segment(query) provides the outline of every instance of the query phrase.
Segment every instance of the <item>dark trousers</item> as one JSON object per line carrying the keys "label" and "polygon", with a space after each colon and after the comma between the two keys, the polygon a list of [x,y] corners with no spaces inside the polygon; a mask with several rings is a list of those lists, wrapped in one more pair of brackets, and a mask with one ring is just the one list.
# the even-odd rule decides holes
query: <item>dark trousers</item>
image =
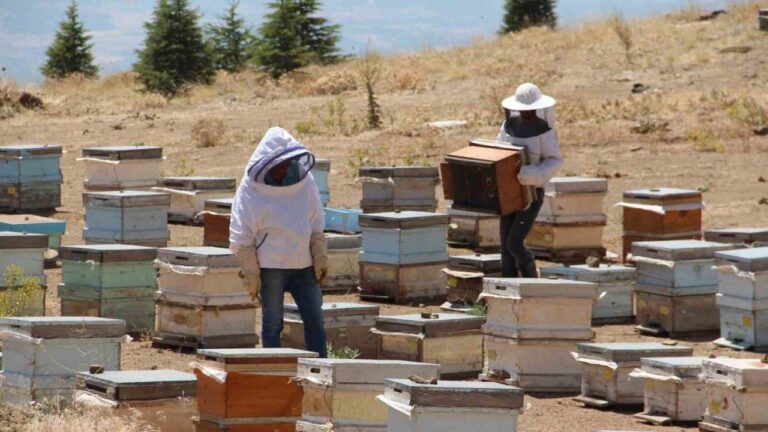
{"label": "dark trousers", "polygon": [[502,276],[512,278],[537,278],[535,259],[525,245],[525,240],[530,231],[543,203],[544,193],[544,188],[536,188],[536,198],[527,209],[509,214],[501,217],[500,222],[501,255],[502,265]]}

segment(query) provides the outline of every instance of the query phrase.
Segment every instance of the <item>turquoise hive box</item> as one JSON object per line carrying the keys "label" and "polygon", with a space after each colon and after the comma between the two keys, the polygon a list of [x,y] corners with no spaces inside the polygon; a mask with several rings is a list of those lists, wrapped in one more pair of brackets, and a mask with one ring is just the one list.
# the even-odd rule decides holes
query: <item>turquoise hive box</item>
{"label": "turquoise hive box", "polygon": [[60,160],[62,153],[62,147],[57,145],[33,145],[19,145],[0,147],[0,211],[11,212],[51,209],[61,206],[61,190],[62,176],[60,168]]}
{"label": "turquoise hive box", "polygon": [[21,215],[0,215],[0,231],[24,232],[29,233],[44,234],[48,236],[48,248],[58,250],[61,243],[61,236],[65,233],[66,225],[64,221],[56,219],[33,215],[19,214]]}
{"label": "turquoise hive box", "polygon": [[168,213],[171,199],[170,194],[154,192],[134,191],[114,191],[112,192],[87,192],[83,194],[83,201],[86,211],[84,232],[83,237],[87,244],[131,244],[155,247],[165,247],[169,238]]}
{"label": "turquoise hive box", "polygon": [[446,245],[448,222],[448,218],[446,214],[413,211],[363,214],[359,218],[363,238],[362,243],[363,251],[360,258],[361,262],[403,265],[445,261],[449,260]]}
{"label": "turquoise hive box", "polygon": [[331,163],[330,160],[321,159],[317,159],[314,166],[311,171],[318,188],[323,206],[327,206],[329,202],[329,184],[328,179],[330,171],[330,167]]}
{"label": "turquoise hive box", "polygon": [[327,231],[345,234],[356,234],[360,232],[359,217],[362,213],[362,209],[345,209],[325,208],[325,230]]}

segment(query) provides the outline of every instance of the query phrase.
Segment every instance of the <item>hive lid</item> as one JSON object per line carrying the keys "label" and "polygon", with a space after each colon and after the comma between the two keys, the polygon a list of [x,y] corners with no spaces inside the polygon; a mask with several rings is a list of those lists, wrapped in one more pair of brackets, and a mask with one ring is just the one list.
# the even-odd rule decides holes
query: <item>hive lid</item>
{"label": "hive lid", "polygon": [[[362,315],[379,315],[380,307],[376,305],[371,305],[355,303],[350,303],[338,302],[336,303],[324,303],[322,306],[323,313],[325,317],[351,316]],[[284,306],[284,312],[287,313],[298,314],[299,310],[297,305],[285,303]]]}
{"label": "hive lid", "polygon": [[234,190],[236,186],[236,178],[219,177],[185,176],[178,176],[176,177],[165,177],[161,179],[159,183],[162,187],[185,190]]}
{"label": "hive lid", "polygon": [[227,364],[262,364],[260,363],[275,364],[276,362],[289,363],[296,363],[299,358],[315,358],[319,355],[314,352],[288,348],[233,348],[229,349],[197,349],[197,357],[201,359]]}
{"label": "hive lid", "polygon": [[73,338],[102,338],[123,337],[126,332],[126,324],[125,320],[94,317],[56,317],[50,316],[48,317],[14,317],[0,318],[0,331],[7,331],[34,338],[50,339]]}
{"label": "hive lid", "polygon": [[152,159],[161,159],[163,151],[162,147],[144,146],[107,146],[103,147],[98,147],[84,148],[81,154],[85,157],[104,159],[121,160]]}
{"label": "hive lid", "polygon": [[545,192],[552,194],[581,194],[588,193],[605,194],[608,190],[608,181],[602,178],[582,177],[554,177],[545,186]]}
{"label": "hive lid", "polygon": [[153,261],[157,255],[157,249],[151,247],[117,244],[106,244],[104,245],[86,245],[62,246],[59,251],[62,260],[83,262],[90,261],[102,263],[116,263],[146,261]]}
{"label": "hive lid", "polygon": [[756,242],[768,242],[768,227],[762,228],[730,228],[706,230],[704,235],[706,241],[711,241],[727,243],[735,243],[740,244],[744,243],[749,244]]}
{"label": "hive lid", "polygon": [[435,379],[439,377],[440,364],[421,363],[399,360],[332,359],[326,359],[312,358],[310,359],[300,359],[298,363],[297,376],[301,378],[310,378],[314,381],[329,385],[344,384],[374,384],[383,386],[387,378],[406,378],[415,375],[428,379]]}
{"label": "hive lid", "polygon": [[650,357],[641,359],[641,367],[643,371],[660,375],[669,376],[675,376],[681,378],[695,378],[700,374],[702,367],[702,362],[707,357]]}
{"label": "hive lid", "polygon": [[608,361],[640,361],[641,358],[650,357],[670,357],[691,356],[693,352],[692,348],[684,346],[680,346],[666,345],[661,343],[647,342],[641,342],[637,343],[578,343],[578,352],[580,357],[596,359]]}
{"label": "hive lid", "polygon": [[408,229],[425,227],[444,226],[448,225],[449,221],[448,214],[415,211],[404,211],[400,212],[392,212],[365,214],[359,215],[359,226],[370,228],[385,228]]}
{"label": "hive lid", "polygon": [[183,397],[194,397],[196,393],[196,378],[194,374],[171,370],[133,370],[131,371],[107,371],[98,374],[94,374],[82,372],[77,374],[77,382],[78,388],[111,400],[121,401],[154,400]]}
{"label": "hive lid", "polygon": [[380,178],[384,179],[389,178],[433,178],[437,179],[439,176],[437,167],[402,166],[396,166],[394,167],[365,167],[359,169],[359,177],[363,177]]}
{"label": "hive lid", "polygon": [[83,193],[83,202],[85,206],[104,207],[145,207],[170,206],[171,198],[170,194],[166,193],[143,191],[110,191],[106,192],[87,192]]}
{"label": "hive lid", "polygon": [[483,293],[498,296],[514,298],[535,298],[558,297],[594,299],[597,294],[597,285],[593,283],[560,279],[541,279],[519,278],[484,278],[483,285],[484,286]]}
{"label": "hive lid", "polygon": [[157,260],[161,262],[173,265],[191,266],[198,267],[239,267],[239,262],[234,254],[229,249],[216,247],[204,246],[198,247],[180,247],[164,248],[158,249],[157,256]]}
{"label": "hive lid", "polygon": [[13,215],[0,215],[0,231],[7,231],[24,232],[44,234],[64,234],[66,227],[66,223],[61,220],[34,215],[24,214],[17,214]]}
{"label": "hive lid", "polygon": [[450,313],[441,313],[437,314],[414,314],[390,316],[382,316],[376,317],[375,328],[380,331],[416,334],[423,334],[427,336],[437,336],[456,332],[480,330],[485,321],[485,317],[481,317],[462,314]]}
{"label": "hive lid", "polygon": [[457,408],[484,408],[507,409],[519,409],[523,407],[524,394],[522,389],[497,383],[485,382],[440,381],[436,384],[421,384],[408,379],[387,379],[385,386],[385,399],[411,406]]}
{"label": "hive lid", "polygon": [[724,243],[719,243],[697,240],[672,240],[668,241],[635,242],[632,246],[632,256],[671,261],[712,259],[718,251],[732,250],[739,247],[732,244]]}
{"label": "hive lid", "polygon": [[625,191],[623,194],[624,198],[630,198],[638,200],[658,200],[662,201],[695,198],[701,199],[702,193],[696,190],[669,188],[654,188],[652,189],[644,189]]}
{"label": "hive lid", "polygon": [[763,363],[760,359],[728,358],[723,357],[712,359],[704,359],[702,365],[702,375],[705,379],[723,383],[740,387],[754,388],[759,387],[768,387],[768,363]]}
{"label": "hive lid", "polygon": [[635,279],[636,268],[627,266],[612,264],[600,264],[599,267],[592,267],[588,265],[564,266],[556,266],[542,267],[540,271],[542,279],[552,276],[563,279],[586,282],[601,283],[605,283],[627,281],[631,281]]}
{"label": "hive lid", "polygon": [[0,147],[0,158],[5,157],[27,157],[32,156],[55,155],[62,155],[62,145],[29,144],[19,145],[4,146]]}
{"label": "hive lid", "polygon": [[326,242],[328,250],[341,249],[354,249],[362,247],[362,235],[358,234],[353,234],[349,235],[345,234],[325,233]]}
{"label": "hive lid", "polygon": [[204,204],[206,210],[215,211],[218,209],[225,209],[230,212],[235,198],[217,198],[215,199],[205,199]]}
{"label": "hive lid", "polygon": [[48,236],[45,234],[27,233],[11,231],[0,231],[0,249],[45,249],[48,245]]}
{"label": "hive lid", "polygon": [[329,159],[315,159],[315,161],[314,165],[312,169],[313,171],[317,170],[326,171],[330,170],[331,162]]}
{"label": "hive lid", "polygon": [[486,274],[501,272],[501,254],[472,254],[470,255],[460,255],[450,256],[448,267],[453,270],[466,271],[476,271],[485,273]]}
{"label": "hive lid", "polygon": [[751,248],[734,250],[719,252],[715,253],[715,261],[717,265],[733,265],[742,271],[757,272],[768,270],[768,247],[761,247],[757,248]]}

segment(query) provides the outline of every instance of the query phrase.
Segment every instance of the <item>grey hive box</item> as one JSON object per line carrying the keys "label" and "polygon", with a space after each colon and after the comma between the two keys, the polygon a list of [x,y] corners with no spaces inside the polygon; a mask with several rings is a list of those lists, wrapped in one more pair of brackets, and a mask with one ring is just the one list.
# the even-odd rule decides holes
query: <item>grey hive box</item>
{"label": "grey hive box", "polygon": [[363,187],[361,207],[364,213],[374,213],[401,210],[434,211],[437,204],[435,197],[435,186],[439,181],[438,169],[434,167],[372,167],[359,169],[359,174]]}
{"label": "grey hive box", "polygon": [[142,146],[108,146],[104,147],[92,147],[83,149],[81,154],[85,157],[107,159],[114,160],[156,159],[162,158],[163,152],[162,147]]}
{"label": "grey hive box", "polygon": [[763,247],[759,248],[744,249],[719,252],[715,254],[716,265],[733,265],[739,270],[747,272],[757,272],[768,271],[768,247]]}
{"label": "grey hive box", "polygon": [[701,379],[708,383],[707,408],[703,417],[703,421],[699,424],[700,430],[709,432],[732,431],[762,431],[768,427],[768,373],[768,366],[759,359],[731,358],[703,359]]}
{"label": "grey hive box", "polygon": [[440,307],[448,311],[469,312],[483,290],[483,277],[501,276],[501,254],[482,254],[478,253],[471,255],[455,255],[449,257],[448,268],[442,270],[447,279],[447,302]]}
{"label": "grey hive box", "polygon": [[[377,347],[376,338],[371,336],[370,329],[374,326],[375,318],[379,316],[380,306],[354,303],[325,303],[322,305],[327,342],[336,349],[348,347],[358,350],[362,359],[374,359],[377,355]],[[305,327],[300,315],[298,307],[294,304],[284,304],[284,327],[281,337],[284,346],[295,348],[305,348]]]}
{"label": "grey hive box", "polygon": [[30,212],[53,209],[61,205],[61,184],[63,180],[60,167],[60,160],[62,153],[62,146],[56,145],[25,144],[0,147],[0,211],[13,213],[20,212]]}
{"label": "grey hive box", "polygon": [[704,236],[705,240],[716,242],[738,244],[745,244],[750,245],[756,242],[768,242],[768,227],[762,228],[726,228],[705,230]]}
{"label": "grey hive box", "polygon": [[83,193],[83,201],[86,211],[83,237],[88,244],[132,244],[156,247],[164,247],[167,243],[170,236],[168,228],[168,210],[170,203],[170,195],[166,193],[135,191],[114,191],[110,192],[89,192]]}
{"label": "grey hive box", "polygon": [[171,198],[168,216],[170,222],[186,224],[199,225],[204,223],[201,213],[206,210],[206,199],[227,198],[235,194],[236,184],[235,178],[190,176],[192,177],[165,177],[160,180],[157,187],[152,188],[153,191],[169,193]]}
{"label": "grey hive box", "polygon": [[642,358],[640,368],[631,373],[630,377],[644,379],[644,411],[634,416],[639,420],[658,425],[668,425],[674,422],[692,422],[700,420],[706,408],[707,384],[699,380],[704,357],[674,357],[656,358]]}

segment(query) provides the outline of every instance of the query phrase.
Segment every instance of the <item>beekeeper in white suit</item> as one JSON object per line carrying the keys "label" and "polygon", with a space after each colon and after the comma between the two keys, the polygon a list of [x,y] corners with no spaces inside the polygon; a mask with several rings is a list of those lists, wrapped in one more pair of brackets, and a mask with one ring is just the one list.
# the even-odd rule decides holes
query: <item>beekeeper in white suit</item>
{"label": "beekeeper in white suit", "polygon": [[260,296],[263,310],[262,329],[262,347],[281,347],[280,337],[283,327],[283,301],[285,292],[289,292],[297,305],[303,321],[307,348],[326,358],[326,336],[323,323],[321,283],[327,273],[326,245],[324,235],[324,213],[317,186],[310,171],[315,161],[314,155],[284,129],[275,126],[267,132],[255,150],[246,168],[244,177],[237,191],[232,208],[230,227],[230,248],[239,260],[244,285],[254,299]]}

